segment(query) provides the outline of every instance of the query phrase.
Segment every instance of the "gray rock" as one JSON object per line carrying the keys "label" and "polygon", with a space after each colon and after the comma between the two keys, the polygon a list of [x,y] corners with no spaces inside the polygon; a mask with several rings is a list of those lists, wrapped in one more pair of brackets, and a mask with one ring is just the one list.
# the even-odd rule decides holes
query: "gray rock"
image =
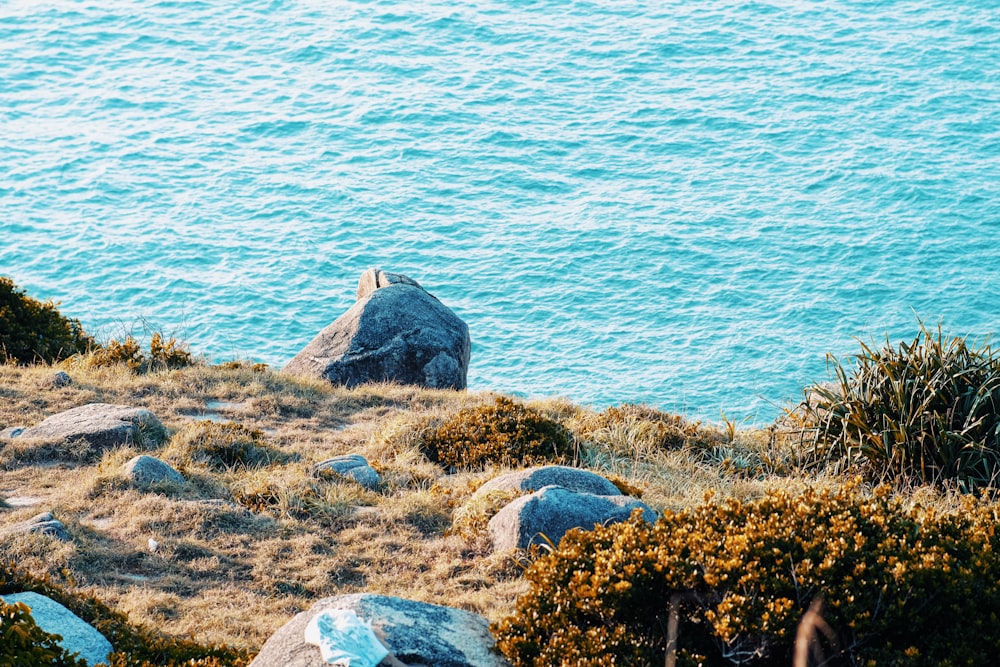
{"label": "gray rock", "polygon": [[62,522],[58,520],[49,512],[43,512],[27,520],[0,529],[0,533],[29,533],[50,535],[62,541],[70,541],[71,537]]}
{"label": "gray rock", "polygon": [[0,441],[8,440],[8,441],[20,436],[24,431],[27,428],[23,426],[13,426],[0,430]]}
{"label": "gray rock", "polygon": [[499,476],[486,483],[477,491],[476,496],[494,491],[520,491],[533,492],[548,486],[557,486],[578,493],[586,493],[601,496],[610,496],[621,495],[620,490],[611,482],[602,476],[587,470],[565,466],[549,465],[514,472]]}
{"label": "gray rock", "polygon": [[47,633],[59,635],[63,638],[58,644],[71,653],[76,653],[90,665],[106,662],[108,654],[113,650],[111,643],[98,631],[64,606],[45,596],[32,592],[24,592],[0,596],[7,604],[23,603],[31,609],[31,615],[36,624]]}
{"label": "gray rock", "polygon": [[359,300],[368,296],[375,290],[395,284],[404,284],[413,286],[422,289],[418,282],[402,274],[388,272],[374,268],[369,268],[362,275],[360,279],[356,294],[356,298]]}
{"label": "gray rock", "polygon": [[159,483],[167,483],[182,484],[186,481],[180,473],[168,464],[154,457],[147,455],[139,455],[129,460],[123,467],[124,474],[139,486],[148,486]]}
{"label": "gray rock", "polygon": [[421,664],[430,667],[506,667],[509,663],[491,650],[494,643],[486,619],[466,611],[394,597],[369,594],[353,594],[336,596],[320,600],[308,610],[297,615],[268,639],[255,659],[250,663],[250,667],[327,667],[323,661],[318,647],[304,641],[304,631],[310,620],[325,609],[352,609],[362,619],[384,634],[384,640],[397,659],[408,664]]}
{"label": "gray rock", "polygon": [[57,388],[68,386],[72,384],[72,379],[65,371],[59,371],[54,373],[51,379],[51,385]]}
{"label": "gray rock", "polygon": [[575,528],[592,530],[595,525],[602,525],[626,520],[634,509],[641,508],[647,521],[655,521],[656,515],[650,508],[640,501],[625,495],[601,496],[584,493],[577,493],[557,486],[549,486],[514,500],[498,512],[487,524],[495,551],[505,551],[517,548],[526,548],[533,544],[545,545],[548,541],[557,545],[568,530]]}
{"label": "gray rock", "polygon": [[381,484],[381,478],[364,457],[357,454],[351,454],[335,457],[321,462],[314,466],[314,472],[329,470],[339,475],[353,480],[367,489],[374,490]]}
{"label": "gray rock", "polygon": [[17,436],[22,439],[50,442],[83,440],[93,449],[102,450],[130,444],[158,444],[166,434],[161,423],[150,411],[140,408],[102,403],[92,403],[65,411],[51,416],[34,426],[27,428]]}
{"label": "gray rock", "polygon": [[322,331],[283,368],[286,372],[322,378],[333,384],[351,387],[364,383],[389,381],[435,388],[465,389],[471,345],[467,324],[409,277],[369,268],[362,276],[358,288],[359,298],[350,309]]}

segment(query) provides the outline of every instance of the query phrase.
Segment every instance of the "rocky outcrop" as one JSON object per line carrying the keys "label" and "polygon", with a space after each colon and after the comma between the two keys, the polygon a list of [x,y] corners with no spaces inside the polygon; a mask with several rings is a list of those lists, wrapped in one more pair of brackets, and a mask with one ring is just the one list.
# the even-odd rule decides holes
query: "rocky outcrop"
{"label": "rocky outcrop", "polygon": [[466,611],[394,597],[369,594],[339,595],[321,600],[308,610],[297,615],[281,628],[265,643],[257,657],[250,663],[251,667],[326,667],[319,648],[305,640],[305,629],[315,616],[328,609],[350,609],[379,632],[395,657],[404,663],[441,667],[506,667],[509,663],[491,650],[494,642],[486,619]]}
{"label": "rocky outcrop", "polygon": [[80,658],[90,665],[106,663],[108,654],[113,650],[111,643],[98,631],[64,606],[45,596],[32,592],[25,592],[0,596],[8,605],[20,602],[31,608],[31,615],[36,624],[45,632],[62,636],[59,645],[70,653],[78,653]]}
{"label": "rocky outcrop", "polygon": [[49,535],[63,541],[70,541],[71,537],[62,522],[55,518],[51,512],[43,512],[27,520],[13,524],[0,528],[0,534],[21,533],[28,533]]}
{"label": "rocky outcrop", "polygon": [[322,378],[335,385],[352,386],[372,382],[395,382],[435,388],[465,389],[471,344],[467,325],[437,299],[408,277],[370,268],[361,277],[357,291],[358,299],[352,307],[322,331],[284,367],[285,372]]}
{"label": "rocky outcrop", "polygon": [[648,506],[632,497],[621,495],[600,496],[587,493],[579,493],[556,486],[547,486],[533,493],[516,499],[499,511],[487,524],[495,551],[504,551],[519,548],[527,548],[533,544],[558,544],[567,531],[574,528],[590,530],[595,526],[625,521],[636,507],[642,509],[646,520],[655,521],[656,515]]}
{"label": "rocky outcrop", "polygon": [[381,478],[364,457],[358,454],[351,454],[334,457],[316,464],[313,469],[315,474],[323,474],[323,470],[354,481],[369,490],[377,489],[381,483]]}
{"label": "rocky outcrop", "polygon": [[186,481],[183,476],[170,465],[154,457],[147,455],[139,455],[131,459],[123,465],[122,473],[138,487],[147,487],[157,484],[182,484]]}
{"label": "rocky outcrop", "polygon": [[585,493],[602,496],[622,495],[619,489],[605,477],[583,469],[556,465],[548,465],[513,472],[499,476],[491,480],[478,489],[475,495],[486,494],[493,491],[518,491],[533,492],[547,486],[557,486],[578,493]]}
{"label": "rocky outcrop", "polygon": [[68,442],[85,441],[92,449],[101,450],[128,445],[158,444],[165,435],[165,430],[157,418],[147,409],[101,403],[92,403],[65,411],[49,417],[38,424],[24,429],[14,437],[23,440],[50,442]]}

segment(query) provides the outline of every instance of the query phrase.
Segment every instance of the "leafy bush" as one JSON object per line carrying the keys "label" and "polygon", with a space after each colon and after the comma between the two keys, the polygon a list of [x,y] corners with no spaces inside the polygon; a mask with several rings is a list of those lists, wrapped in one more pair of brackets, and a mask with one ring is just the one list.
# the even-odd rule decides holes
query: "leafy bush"
{"label": "leafy bush", "polygon": [[494,404],[462,409],[439,425],[424,424],[419,446],[422,452],[432,461],[443,465],[452,470],[481,468],[489,464],[506,465],[522,465],[540,462],[565,462],[570,454],[571,438],[567,429],[557,422],[507,397],[496,397]]}
{"label": "leafy bush", "polygon": [[823,600],[822,617],[831,630],[831,639],[821,642],[826,665],[991,665],[1000,648],[1000,541],[995,504],[967,496],[961,511],[945,514],[918,507],[908,510],[883,487],[866,496],[851,485],[838,491],[808,491],[798,495],[775,491],[754,502],[709,503],[677,513],[667,512],[654,524],[645,523],[637,513],[630,521],[585,532],[570,531],[555,551],[535,561],[525,574],[531,590],[517,601],[516,613],[492,627],[500,650],[518,667],[569,664],[581,667],[664,664],[669,637],[676,638],[674,657],[679,665],[733,665],[788,667],[792,662],[797,625],[814,600]]}
{"label": "leafy bush", "polygon": [[805,423],[814,429],[811,454],[816,462],[858,467],[873,479],[904,479],[933,484],[952,479],[967,490],[993,485],[1000,470],[1000,359],[990,347],[970,347],[964,338],[943,338],[940,327],[934,333],[923,327],[912,342],[875,349],[863,343],[850,371],[831,357],[836,376],[834,384],[816,386],[807,391],[811,399],[804,403]]}
{"label": "leafy bush", "polygon": [[42,302],[26,295],[24,291],[17,288],[11,279],[0,276],[0,362],[13,362],[21,364],[28,364],[40,361],[51,363],[79,353],[85,353],[95,346],[93,339],[85,333],[79,321],[63,317],[57,309],[57,304],[50,301]]}
{"label": "leafy bush", "polygon": [[113,339],[96,351],[89,362],[96,366],[108,366],[118,364],[125,364],[134,372],[142,373],[186,367],[193,363],[192,355],[173,337],[165,341],[159,332],[154,332],[151,337],[149,355],[145,355],[139,342],[133,336],[127,336],[123,342]]}
{"label": "leafy bush", "polygon": [[42,630],[35,622],[31,615],[29,607],[23,603],[9,604],[0,599],[0,665],[29,665],[61,667],[85,667],[86,663],[75,659],[60,646],[56,636]]}
{"label": "leafy bush", "polygon": [[[63,605],[95,628],[110,641],[115,650],[109,657],[109,667],[242,667],[250,662],[251,656],[244,651],[226,646],[205,646],[189,640],[164,637],[147,628],[130,624],[124,614],[114,611],[98,599],[88,594],[72,592],[51,582],[48,577],[37,577],[8,562],[0,562],[0,594],[31,591],[44,595]],[[69,659],[60,648],[57,654],[49,639],[53,636],[41,632],[17,605],[0,605],[0,665],[46,665],[74,667],[78,664]],[[8,632],[16,638],[8,644]]]}
{"label": "leafy bush", "polygon": [[173,460],[184,466],[199,464],[214,470],[223,470],[237,466],[254,467],[285,461],[287,457],[281,452],[267,445],[264,433],[257,429],[252,429],[234,422],[218,423],[206,420],[201,420],[185,426],[172,437],[165,454],[166,458]]}

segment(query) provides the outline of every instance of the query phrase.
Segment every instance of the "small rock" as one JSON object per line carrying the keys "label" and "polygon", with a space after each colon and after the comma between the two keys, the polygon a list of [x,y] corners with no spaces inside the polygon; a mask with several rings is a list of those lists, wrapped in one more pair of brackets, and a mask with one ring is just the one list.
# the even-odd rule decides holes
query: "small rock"
{"label": "small rock", "polygon": [[0,596],[8,604],[23,603],[31,609],[31,615],[36,624],[45,632],[62,636],[59,645],[70,653],[78,653],[80,658],[90,665],[107,662],[108,655],[113,649],[111,643],[98,631],[64,606],[45,596],[32,592],[23,592]]}
{"label": "small rock", "polygon": [[165,435],[165,430],[157,418],[147,409],[101,403],[92,403],[53,415],[36,425],[25,429],[16,437],[47,442],[72,441],[83,440],[95,449],[102,450],[130,444],[158,444]]}
{"label": "small rock", "polygon": [[498,654],[491,651],[494,641],[489,631],[489,624],[483,617],[462,610],[394,597],[370,594],[352,594],[331,597],[316,602],[310,609],[295,616],[266,642],[249,667],[326,667],[318,647],[305,641],[305,629],[313,617],[327,609],[349,609],[383,633],[385,642],[398,660],[408,664],[419,664],[436,667],[508,667],[508,663]]}
{"label": "small rock", "polygon": [[139,486],[148,486],[159,483],[168,483],[183,484],[186,480],[181,474],[168,464],[154,457],[147,455],[139,455],[129,460],[123,467],[123,473]]}
{"label": "small rock", "polygon": [[329,470],[343,477],[349,478],[370,490],[377,489],[381,482],[379,474],[372,468],[363,456],[356,454],[350,454],[332,458],[319,463],[314,466],[314,473],[318,473],[324,470]]}
{"label": "small rock", "polygon": [[0,532],[9,534],[12,533],[23,533],[42,534],[49,535],[63,541],[70,541],[71,537],[66,529],[64,524],[53,516],[51,512],[43,512],[25,521],[13,524],[2,529]]}
{"label": "small rock", "polygon": [[65,371],[59,371],[54,373],[51,379],[51,383],[53,387],[58,388],[68,386],[72,384],[72,379]]}
{"label": "small rock", "polygon": [[591,471],[565,466],[549,465],[517,471],[496,477],[485,484],[477,491],[476,495],[503,490],[534,492],[546,486],[558,486],[573,492],[605,496],[621,495],[620,490],[611,482],[604,477]]}
{"label": "small rock", "polygon": [[533,544],[558,544],[567,531],[576,528],[591,530],[597,525],[620,522],[626,520],[635,508],[641,508],[647,521],[655,521],[656,515],[650,508],[640,501],[624,495],[602,496],[585,493],[577,493],[557,486],[547,486],[534,493],[517,498],[502,509],[489,521],[488,526],[495,551],[505,551],[517,548],[526,548]]}

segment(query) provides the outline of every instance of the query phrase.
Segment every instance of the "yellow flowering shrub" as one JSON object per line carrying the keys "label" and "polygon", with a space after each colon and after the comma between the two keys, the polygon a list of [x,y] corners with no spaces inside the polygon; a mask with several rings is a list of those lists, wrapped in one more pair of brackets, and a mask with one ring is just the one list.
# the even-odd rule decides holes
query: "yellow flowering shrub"
{"label": "yellow flowering shrub", "polygon": [[422,452],[432,461],[451,469],[479,469],[489,464],[504,465],[525,465],[544,462],[564,462],[569,459],[572,441],[568,430],[558,422],[505,396],[496,397],[495,403],[463,409],[440,424],[424,424],[419,446]]}
{"label": "yellow flowering shrub", "polygon": [[961,513],[941,514],[925,508],[906,509],[883,488],[867,496],[851,485],[838,491],[773,492],[753,502],[726,501],[666,514],[654,524],[645,523],[637,513],[629,522],[568,533],[556,550],[534,562],[525,574],[531,590],[517,601],[516,613],[493,626],[498,646],[515,667],[565,665],[584,667],[664,664],[672,607],[677,612],[677,665],[742,665],[790,667],[798,624],[813,600],[822,600],[822,617],[834,634],[821,645],[826,665],[989,665],[1000,652],[1000,541],[995,503],[968,498]]}

